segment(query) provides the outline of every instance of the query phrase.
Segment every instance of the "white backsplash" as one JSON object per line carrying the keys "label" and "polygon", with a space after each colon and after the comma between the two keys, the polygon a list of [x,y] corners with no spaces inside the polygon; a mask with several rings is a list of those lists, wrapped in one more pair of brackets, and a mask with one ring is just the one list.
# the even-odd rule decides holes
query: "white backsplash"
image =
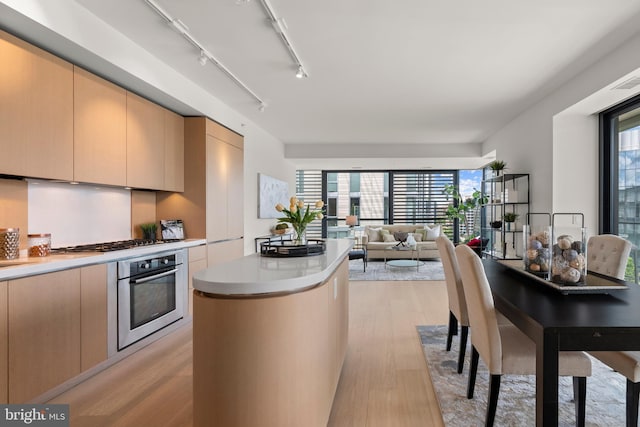
{"label": "white backsplash", "polygon": [[131,239],[131,191],[122,189],[87,185],[72,185],[68,183],[58,183],[46,181],[30,180],[28,184],[28,233],[32,234],[41,233],[51,233],[52,241],[52,247],[68,246],[73,245]]}

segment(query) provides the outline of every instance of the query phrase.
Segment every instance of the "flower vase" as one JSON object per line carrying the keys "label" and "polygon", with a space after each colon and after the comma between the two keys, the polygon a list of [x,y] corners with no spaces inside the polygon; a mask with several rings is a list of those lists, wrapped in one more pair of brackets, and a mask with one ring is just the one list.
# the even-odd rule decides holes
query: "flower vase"
{"label": "flower vase", "polygon": [[306,237],[306,225],[298,224],[294,224],[293,227],[295,231],[295,235],[294,242],[297,245],[305,245],[307,244]]}

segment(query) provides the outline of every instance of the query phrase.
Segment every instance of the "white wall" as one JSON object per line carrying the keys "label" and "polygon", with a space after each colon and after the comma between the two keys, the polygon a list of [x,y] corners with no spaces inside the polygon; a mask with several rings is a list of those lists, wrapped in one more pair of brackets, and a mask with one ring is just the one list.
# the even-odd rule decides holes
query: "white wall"
{"label": "white wall", "polygon": [[636,72],[640,76],[640,34],[637,34],[619,47],[557,89],[551,94],[518,116],[485,141],[483,145],[483,154],[495,150],[497,158],[507,161],[509,171],[530,173],[532,212],[584,212],[589,235],[597,234],[598,208],[598,175],[597,162],[598,140],[597,113],[622,100],[637,94],[640,88],[612,94],[610,86]]}
{"label": "white wall", "polygon": [[[244,211],[245,253],[254,252],[253,237],[268,233],[273,221],[257,219],[257,173],[265,173],[290,183],[290,188],[295,189],[295,168],[291,162],[284,159],[284,148],[282,143],[249,120],[172,69],[74,2],[66,0],[0,0],[0,24],[31,40],[41,40],[54,53],[66,58],[81,58],[86,67],[96,63],[110,71],[105,77],[118,81],[137,81],[135,88],[127,87],[149,97],[170,108],[172,104],[187,106],[190,112],[209,117],[244,136],[245,150],[245,207]],[[54,37],[56,33],[63,37]]]}

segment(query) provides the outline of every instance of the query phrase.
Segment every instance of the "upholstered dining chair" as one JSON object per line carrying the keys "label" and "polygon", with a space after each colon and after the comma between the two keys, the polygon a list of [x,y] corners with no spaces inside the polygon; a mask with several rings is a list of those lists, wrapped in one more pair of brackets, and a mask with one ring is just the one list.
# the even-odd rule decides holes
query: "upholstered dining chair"
{"label": "upholstered dining chair", "polygon": [[[460,270],[467,306],[471,332],[472,355],[467,394],[467,398],[473,398],[478,362],[481,357],[490,372],[489,392],[485,426],[493,426],[499,393],[501,376],[505,374],[522,375],[533,375],[536,371],[536,353],[535,344],[514,325],[499,325],[490,287],[480,258],[467,245],[459,245],[455,250]],[[559,356],[559,375],[573,377],[576,418],[576,425],[584,426],[585,416],[586,377],[591,375],[591,361],[584,352],[561,352]]]}
{"label": "upholstered dining chair", "polygon": [[466,350],[469,325],[465,297],[457,261],[455,254],[455,246],[445,235],[441,235],[435,239],[441,259],[444,271],[449,307],[449,320],[446,350],[450,352],[453,335],[458,335],[458,323],[461,330],[457,372],[462,374]]}
{"label": "upholstered dining chair", "polygon": [[[616,235],[597,235],[589,238],[587,246],[587,270],[619,279],[624,279],[626,267],[632,244],[628,241]],[[640,351],[595,351],[589,353],[613,369],[626,377],[626,425],[636,427],[638,422],[638,406],[640,398]]]}

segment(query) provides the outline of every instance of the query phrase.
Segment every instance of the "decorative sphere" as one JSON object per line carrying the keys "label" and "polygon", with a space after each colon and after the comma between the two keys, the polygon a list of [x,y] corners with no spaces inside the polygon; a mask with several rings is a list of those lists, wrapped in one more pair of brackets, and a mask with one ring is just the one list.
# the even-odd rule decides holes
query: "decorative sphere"
{"label": "decorative sphere", "polygon": [[538,251],[534,249],[530,249],[528,250],[527,251],[527,257],[531,260],[532,260],[536,259],[538,255]]}
{"label": "decorative sphere", "polygon": [[578,253],[576,250],[572,249],[568,249],[563,251],[563,256],[567,261],[571,261],[577,258],[578,254]]}
{"label": "decorative sphere", "polygon": [[547,230],[539,232],[536,236],[536,239],[545,247],[549,245],[550,238],[549,233]]}
{"label": "decorative sphere", "polygon": [[569,267],[563,270],[560,275],[562,281],[568,283],[577,283],[580,279],[581,275],[579,271],[577,269]]}
{"label": "decorative sphere", "polygon": [[566,235],[564,236],[560,236],[557,241],[558,247],[563,250],[570,249],[573,242],[570,236]]}
{"label": "decorative sphere", "polygon": [[541,270],[541,266],[540,265],[535,263],[531,263],[529,266],[530,271],[532,271],[537,272]]}
{"label": "decorative sphere", "polygon": [[529,249],[537,250],[543,247],[542,243],[539,240],[531,240],[529,244]]}

